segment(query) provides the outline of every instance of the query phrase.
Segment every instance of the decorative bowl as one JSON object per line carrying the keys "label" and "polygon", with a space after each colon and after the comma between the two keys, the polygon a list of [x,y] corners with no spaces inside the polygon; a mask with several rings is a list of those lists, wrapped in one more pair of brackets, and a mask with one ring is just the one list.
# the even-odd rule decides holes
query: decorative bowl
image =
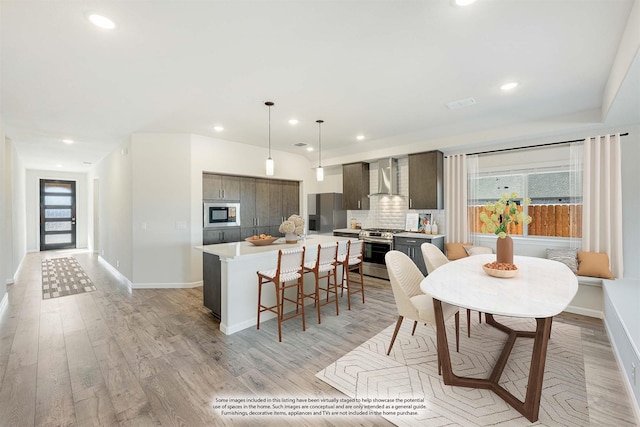
{"label": "decorative bowl", "polygon": [[518,273],[518,267],[512,264],[510,265],[515,269],[502,269],[494,268],[496,263],[488,263],[483,265],[484,271],[490,276],[498,278],[510,278],[515,277]]}
{"label": "decorative bowl", "polygon": [[254,245],[259,246],[263,246],[270,245],[280,238],[276,237],[262,238],[258,238],[254,239],[253,237],[249,237],[244,240]]}

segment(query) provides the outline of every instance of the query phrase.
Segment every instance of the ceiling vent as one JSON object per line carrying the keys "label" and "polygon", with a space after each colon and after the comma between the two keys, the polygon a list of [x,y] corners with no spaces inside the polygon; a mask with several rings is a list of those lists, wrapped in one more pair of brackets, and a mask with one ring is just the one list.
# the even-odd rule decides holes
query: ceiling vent
{"label": "ceiling vent", "polygon": [[471,98],[468,98],[452,101],[446,104],[446,105],[448,109],[453,110],[477,104],[474,98],[470,97]]}
{"label": "ceiling vent", "polygon": [[397,159],[391,158],[386,158],[378,160],[378,185],[377,192],[369,195],[370,196],[382,196],[399,195],[398,186],[398,163]]}

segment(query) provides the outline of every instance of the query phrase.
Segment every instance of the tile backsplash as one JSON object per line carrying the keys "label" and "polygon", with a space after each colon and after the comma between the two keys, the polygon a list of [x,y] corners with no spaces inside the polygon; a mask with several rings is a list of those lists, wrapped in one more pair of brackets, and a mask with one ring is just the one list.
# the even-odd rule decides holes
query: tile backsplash
{"label": "tile backsplash", "polygon": [[[372,196],[370,199],[370,210],[347,210],[347,223],[349,224],[352,218],[362,225],[362,228],[382,228],[405,229],[406,217],[406,213],[430,213],[438,225],[439,233],[444,233],[444,210],[417,210],[408,208],[409,201],[408,194],[408,158],[400,158],[398,161],[398,173],[399,193],[403,196]],[[370,166],[370,193],[375,193],[377,189],[378,177],[378,164],[373,162]]]}

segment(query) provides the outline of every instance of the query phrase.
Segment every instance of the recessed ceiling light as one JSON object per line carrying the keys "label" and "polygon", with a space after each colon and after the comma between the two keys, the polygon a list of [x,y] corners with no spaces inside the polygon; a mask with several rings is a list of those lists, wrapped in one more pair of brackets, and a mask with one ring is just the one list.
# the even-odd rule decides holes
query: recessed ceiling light
{"label": "recessed ceiling light", "polygon": [[299,121],[297,119],[293,118],[291,119],[289,119],[288,122],[290,125],[294,125],[298,124]]}
{"label": "recessed ceiling light", "polygon": [[356,139],[360,141],[365,139],[365,136],[363,135],[358,135],[357,134]]}
{"label": "recessed ceiling light", "polygon": [[504,91],[508,91],[513,89],[519,85],[519,83],[517,82],[508,82],[510,83],[506,83],[501,86],[500,89]]}
{"label": "recessed ceiling light", "polygon": [[73,144],[74,142],[73,140],[69,139],[63,139],[62,142],[64,142],[66,144]]}
{"label": "recessed ceiling light", "polygon": [[87,17],[90,22],[96,26],[103,29],[109,29],[107,30],[115,29],[116,25],[115,22],[105,16],[94,13],[90,13]]}
{"label": "recessed ceiling light", "polygon": [[217,132],[221,132],[224,131],[224,127],[222,126],[214,126],[214,130]]}
{"label": "recessed ceiling light", "polygon": [[314,151],[314,148],[310,146],[305,149],[309,152]]}
{"label": "recessed ceiling light", "polygon": [[455,4],[458,6],[467,6],[475,2],[477,0],[455,0]]}
{"label": "recessed ceiling light", "polygon": [[56,164],[56,167],[60,168],[64,166],[61,164]]}

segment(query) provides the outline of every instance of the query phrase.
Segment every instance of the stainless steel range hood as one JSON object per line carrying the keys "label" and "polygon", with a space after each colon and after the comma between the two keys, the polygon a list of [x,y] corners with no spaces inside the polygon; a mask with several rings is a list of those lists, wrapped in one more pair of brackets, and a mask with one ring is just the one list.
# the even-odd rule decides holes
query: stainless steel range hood
{"label": "stainless steel range hood", "polygon": [[378,160],[378,185],[377,192],[371,194],[368,196],[382,196],[399,195],[398,186],[398,163],[397,159],[391,158],[386,158]]}

